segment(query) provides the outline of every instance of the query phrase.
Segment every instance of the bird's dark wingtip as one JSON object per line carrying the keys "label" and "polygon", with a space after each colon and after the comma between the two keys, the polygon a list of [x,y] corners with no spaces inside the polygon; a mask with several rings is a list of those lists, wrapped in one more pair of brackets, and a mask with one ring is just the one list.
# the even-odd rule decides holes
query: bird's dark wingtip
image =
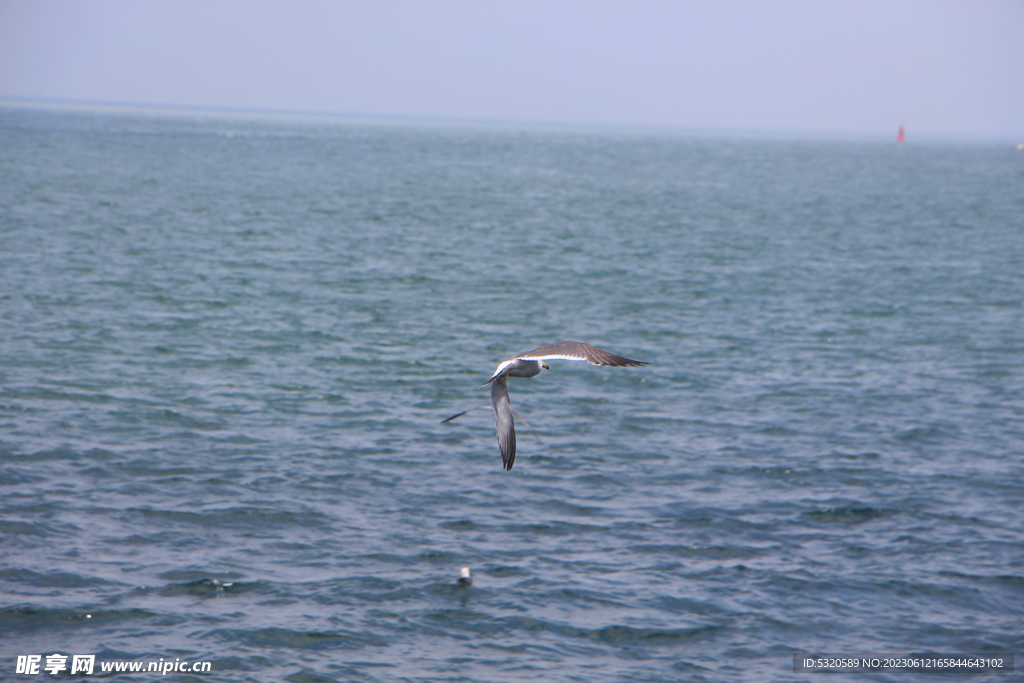
{"label": "bird's dark wingtip", "polygon": [[473,410],[473,408],[469,409],[453,415],[441,421],[441,425],[442,424],[449,422]]}

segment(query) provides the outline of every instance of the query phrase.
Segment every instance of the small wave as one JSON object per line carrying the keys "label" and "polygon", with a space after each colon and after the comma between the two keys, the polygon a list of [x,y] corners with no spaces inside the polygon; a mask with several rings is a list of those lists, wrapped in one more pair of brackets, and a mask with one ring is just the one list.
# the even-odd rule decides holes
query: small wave
{"label": "small wave", "polygon": [[307,525],[315,524],[319,525],[327,523],[327,518],[324,514],[314,511],[295,512],[270,510],[248,506],[235,507],[198,512],[145,508],[133,508],[127,511],[134,515],[139,515],[147,519],[164,521],[173,524],[182,524],[202,527],[243,528],[253,527],[258,528],[272,527],[277,528],[300,528]]}
{"label": "small wave", "polygon": [[535,633],[539,631],[548,631],[567,638],[624,646],[647,645],[674,645],[686,642],[692,642],[716,637],[724,628],[716,625],[697,626],[686,628],[642,628],[616,624],[591,629],[550,621],[527,617],[513,616],[496,620],[496,625],[506,631]]}
{"label": "small wave", "polygon": [[159,595],[166,597],[186,595],[203,598],[221,597],[227,595],[238,595],[259,590],[269,585],[261,581],[251,582],[240,582],[220,580],[211,578],[204,578],[185,583],[173,583],[159,589]]}
{"label": "small wave", "polygon": [[0,580],[26,584],[38,587],[81,588],[96,586],[119,585],[114,582],[102,578],[85,576],[77,574],[57,571],[45,573],[36,572],[25,568],[19,569],[9,569],[0,571]]}
{"label": "small wave", "polygon": [[900,510],[885,508],[875,508],[868,506],[844,506],[842,507],[832,507],[821,510],[817,510],[803,513],[805,517],[813,521],[854,525],[899,514]]}
{"label": "small wave", "polygon": [[87,626],[93,627],[97,625],[115,625],[130,621],[155,617],[156,613],[142,609],[113,610],[71,609],[50,609],[29,605],[24,605],[0,610],[0,632],[9,636],[30,632]]}
{"label": "small wave", "polygon": [[304,650],[337,649],[358,649],[369,646],[384,647],[389,644],[386,640],[370,632],[338,631],[302,631],[278,627],[270,627],[251,630],[217,630],[210,634],[220,640],[239,643],[250,646],[270,649],[277,648],[284,648]]}
{"label": "small wave", "polygon": [[81,532],[80,528],[70,523],[64,522],[47,522],[40,520],[29,522],[14,520],[0,520],[0,535],[13,535],[66,537]]}

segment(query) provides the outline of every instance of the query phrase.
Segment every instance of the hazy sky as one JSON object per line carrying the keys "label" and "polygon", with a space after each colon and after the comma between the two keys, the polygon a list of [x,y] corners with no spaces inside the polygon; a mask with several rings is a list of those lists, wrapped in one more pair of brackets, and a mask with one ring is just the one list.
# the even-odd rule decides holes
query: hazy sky
{"label": "hazy sky", "polygon": [[322,2],[298,0],[0,0],[0,97],[348,114],[531,122],[663,126],[693,129],[893,134],[902,122],[911,135],[971,135],[1024,140],[1024,0],[852,0],[774,1],[705,0],[685,2],[519,0]]}

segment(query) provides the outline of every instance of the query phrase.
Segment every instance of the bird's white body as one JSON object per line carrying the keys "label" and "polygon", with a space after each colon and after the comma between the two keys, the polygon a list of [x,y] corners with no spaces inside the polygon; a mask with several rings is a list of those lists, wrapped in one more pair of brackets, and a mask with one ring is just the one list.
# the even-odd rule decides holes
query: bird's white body
{"label": "bird's white body", "polygon": [[539,375],[542,369],[549,369],[547,365],[539,360],[532,360],[517,357],[506,360],[499,364],[492,377],[485,385],[493,382],[502,377],[518,377],[527,378]]}

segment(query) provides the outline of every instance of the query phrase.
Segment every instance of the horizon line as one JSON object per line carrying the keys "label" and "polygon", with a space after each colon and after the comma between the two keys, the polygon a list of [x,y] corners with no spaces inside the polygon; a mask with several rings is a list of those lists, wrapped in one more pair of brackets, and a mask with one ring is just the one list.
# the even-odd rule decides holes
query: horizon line
{"label": "horizon line", "polygon": [[[520,119],[489,119],[451,116],[366,113],[327,111],[274,109],[180,104],[165,104],[95,100],[25,97],[0,94],[0,107],[12,107],[60,110],[105,111],[127,113],[167,114],[171,113],[228,117],[285,119],[315,119],[339,122],[484,128],[518,128],[585,133],[589,132],[706,137],[726,137],[768,139],[785,139],[892,140],[895,144],[897,131],[905,127],[902,122],[895,125],[891,137],[878,132],[858,131],[736,128],[720,128],[663,124],[528,120]],[[999,134],[961,133],[923,133],[910,138],[926,142],[969,142],[1010,143],[1011,138]]]}

